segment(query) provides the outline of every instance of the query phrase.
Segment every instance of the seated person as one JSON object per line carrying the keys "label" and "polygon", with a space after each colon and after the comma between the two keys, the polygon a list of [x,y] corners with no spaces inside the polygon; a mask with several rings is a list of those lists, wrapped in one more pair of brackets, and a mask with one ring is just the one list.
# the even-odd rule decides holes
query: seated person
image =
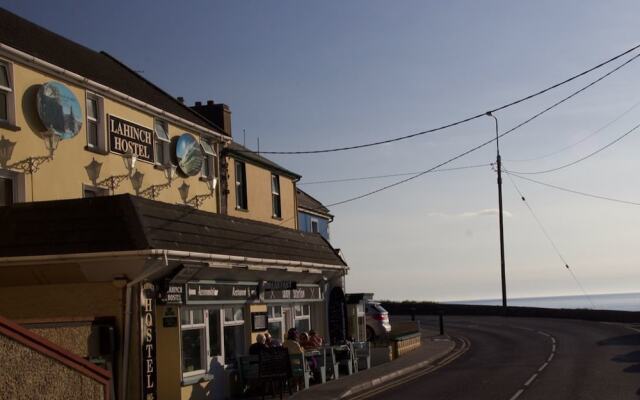
{"label": "seated person", "polygon": [[303,350],[298,341],[298,334],[296,328],[290,328],[287,334],[287,339],[283,342],[283,346],[289,350],[289,354],[302,354]]}
{"label": "seated person", "polygon": [[262,352],[268,348],[265,343],[266,337],[265,339],[265,335],[260,333],[256,337],[256,342],[250,345],[249,350],[249,354],[252,355],[258,355]]}
{"label": "seated person", "polygon": [[316,333],[312,328],[309,332],[309,343],[310,347],[315,348],[321,347],[324,343],[324,342],[323,338]]}
{"label": "seated person", "polygon": [[312,347],[309,341],[309,336],[306,332],[302,332],[299,337],[299,343],[303,350],[308,350]]}

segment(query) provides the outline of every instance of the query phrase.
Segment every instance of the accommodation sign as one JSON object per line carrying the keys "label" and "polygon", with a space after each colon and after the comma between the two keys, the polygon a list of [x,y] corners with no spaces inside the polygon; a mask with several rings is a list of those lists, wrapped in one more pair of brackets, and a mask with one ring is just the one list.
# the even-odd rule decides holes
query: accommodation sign
{"label": "accommodation sign", "polygon": [[258,284],[226,284],[192,283],[188,283],[186,286],[186,296],[187,302],[198,301],[202,301],[239,300],[244,301],[258,297]]}
{"label": "accommodation sign", "polygon": [[157,392],[156,331],[155,327],[156,323],[155,310],[155,286],[151,283],[147,282],[142,285],[140,302],[141,308],[141,327],[142,335],[141,342],[142,380],[141,384],[142,390],[142,399],[146,399],[155,400],[157,397]]}
{"label": "accommodation sign", "polygon": [[139,160],[151,163],[154,163],[154,134],[153,130],[110,115],[108,117],[108,132],[110,147],[110,151],[119,154],[124,154],[130,150],[137,156]]}

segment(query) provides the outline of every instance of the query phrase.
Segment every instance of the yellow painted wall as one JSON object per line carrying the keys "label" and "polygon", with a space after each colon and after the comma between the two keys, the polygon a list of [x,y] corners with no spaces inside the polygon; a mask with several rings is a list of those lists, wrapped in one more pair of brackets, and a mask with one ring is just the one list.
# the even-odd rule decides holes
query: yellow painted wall
{"label": "yellow painted wall", "polygon": [[280,186],[282,218],[276,218],[272,217],[271,171],[245,161],[246,170],[247,186],[248,210],[242,210],[236,209],[235,176],[235,160],[231,157],[227,157],[228,173],[228,188],[229,192],[227,202],[227,206],[228,214],[235,217],[246,218],[274,224],[295,229],[297,228],[297,218],[295,188],[295,184],[291,178],[280,175]]}
{"label": "yellow painted wall", "polygon": [[[245,324],[246,326],[245,331],[250,332],[249,345],[256,342],[256,338],[258,334],[267,332],[267,330],[262,331],[252,332],[251,320],[252,320],[251,314],[256,313],[267,313],[267,304],[253,304],[249,306],[249,314],[250,318],[248,318]],[[248,346],[247,349],[248,352]]]}
{"label": "yellow painted wall", "polygon": [[175,306],[158,306],[156,316],[156,332],[157,336],[156,340],[157,352],[156,351],[157,363],[158,399],[178,399],[181,395],[181,388],[180,384],[181,380],[180,329],[179,323],[174,327],[163,327],[163,318],[168,308],[172,309],[179,322],[179,309]]}
{"label": "yellow painted wall", "polygon": [[[50,81],[57,81],[63,83],[71,90],[78,100],[83,113],[83,126],[74,138],[61,141],[52,161],[47,162],[41,166],[39,171],[33,175],[33,199],[31,195],[31,182],[28,175],[25,180],[25,201],[37,201],[78,198],[83,196],[83,184],[91,185],[84,167],[90,163],[93,158],[103,163],[99,181],[109,176],[125,174],[126,170],[122,157],[117,154],[100,155],[84,149],[87,143],[86,122],[86,89],[54,77],[48,76],[38,71],[9,60],[13,65],[13,77],[16,118],[16,125],[22,129],[16,132],[0,127],[0,135],[16,143],[10,164],[31,156],[41,156],[48,155],[43,141],[39,136],[44,130],[37,113],[36,96],[40,84]],[[153,130],[154,126],[153,116],[117,101],[104,97],[104,113],[102,123],[106,125],[104,131],[107,135],[106,122],[109,114]],[[199,180],[199,175],[188,178],[176,178],[171,187],[161,192],[156,200],[172,203],[182,203],[178,188],[185,181],[190,186],[189,199],[198,194],[205,194],[209,193],[206,183]],[[138,161],[138,170],[144,174],[142,190],[152,185],[162,184],[166,182],[163,171],[153,168],[152,164]],[[200,133],[169,123],[169,136],[174,137],[186,132],[198,138]],[[130,181],[126,180],[115,190],[115,194],[134,193]],[[217,212],[217,201],[210,197],[201,207],[205,211]],[[105,140],[108,148],[108,136]]]}

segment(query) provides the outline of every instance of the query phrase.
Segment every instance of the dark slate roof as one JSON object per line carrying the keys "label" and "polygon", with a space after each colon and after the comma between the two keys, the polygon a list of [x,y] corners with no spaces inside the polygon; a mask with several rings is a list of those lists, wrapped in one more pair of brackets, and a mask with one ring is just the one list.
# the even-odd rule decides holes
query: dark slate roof
{"label": "dark slate roof", "polygon": [[247,148],[235,142],[230,142],[228,147],[224,148],[224,152],[231,155],[236,158],[257,164],[268,169],[290,177],[296,180],[300,179],[301,175],[295,173],[288,170],[274,162]]}
{"label": "dark slate roof", "polygon": [[201,126],[224,133],[222,129],[198,114],[105,52],[97,52],[74,42],[20,17],[0,7],[0,42],[14,48],[97,82]]}
{"label": "dark slate roof", "polygon": [[341,266],[346,265],[329,243],[320,236],[270,224],[201,211],[190,207],[149,200],[130,194],[104,197],[15,204],[7,207],[0,207],[0,220],[2,224],[0,231],[0,257],[5,257],[157,249],[188,251],[213,254],[309,262]]}
{"label": "dark slate roof", "polygon": [[326,215],[328,217],[333,218],[333,216],[330,212],[328,208],[326,207],[320,202],[311,196],[307,193],[296,187],[297,202],[298,208],[302,208],[317,213]]}

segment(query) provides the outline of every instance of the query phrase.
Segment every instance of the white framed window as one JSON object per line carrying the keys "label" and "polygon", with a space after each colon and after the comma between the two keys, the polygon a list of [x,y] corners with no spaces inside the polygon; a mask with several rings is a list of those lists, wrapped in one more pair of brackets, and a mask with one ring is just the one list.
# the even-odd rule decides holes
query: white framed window
{"label": "white framed window", "polygon": [[24,175],[13,171],[5,170],[0,170],[0,207],[5,206],[10,206],[15,203],[24,202]]}
{"label": "white framed window", "polygon": [[320,232],[319,231],[319,223],[318,219],[314,218],[311,218],[311,232],[316,233]]}
{"label": "white framed window", "polygon": [[170,141],[168,132],[168,126],[167,122],[159,119],[155,119],[154,123],[155,141],[155,165],[165,166],[170,163]]}
{"label": "white framed window", "polygon": [[271,334],[272,338],[281,342],[284,340],[284,329],[285,325],[284,316],[282,312],[282,306],[268,306],[268,332]]}
{"label": "white framed window", "polygon": [[282,218],[281,206],[280,183],[279,176],[275,174],[272,174],[271,177],[272,204],[272,216],[275,218]]}
{"label": "white framed window", "polygon": [[245,349],[244,310],[242,306],[237,307],[228,307],[224,308],[224,326],[223,330],[224,344],[224,352],[225,364],[229,365],[235,362],[238,357],[245,354]]}
{"label": "white framed window", "polygon": [[86,97],[86,113],[87,147],[90,149],[105,151],[106,149],[106,144],[104,130],[104,103],[103,98],[92,93],[87,92]]}
{"label": "white framed window", "polygon": [[92,198],[104,196],[108,196],[109,194],[109,190],[105,188],[98,187],[86,185],[83,184],[83,198]]}
{"label": "white framed window", "polygon": [[204,157],[202,166],[201,171],[201,177],[206,179],[210,179],[217,176],[217,172],[218,168],[217,164],[218,162],[216,148],[218,147],[208,139],[204,138],[201,141],[201,146],[204,153]]}
{"label": "white framed window", "polygon": [[235,160],[235,179],[236,209],[248,210],[247,197],[246,169],[245,163]]}
{"label": "white framed window", "polygon": [[295,304],[294,307],[294,325],[298,332],[308,332],[311,328],[311,324],[310,305],[308,304]]}
{"label": "white framed window", "polygon": [[10,63],[0,60],[0,122],[6,122],[11,124],[15,124],[15,115],[14,108],[15,110],[12,66]]}
{"label": "white framed window", "polygon": [[207,337],[208,311],[201,309],[193,309],[183,308],[181,311],[181,339],[182,369],[183,377],[205,374],[207,370],[208,362],[208,342]]}

